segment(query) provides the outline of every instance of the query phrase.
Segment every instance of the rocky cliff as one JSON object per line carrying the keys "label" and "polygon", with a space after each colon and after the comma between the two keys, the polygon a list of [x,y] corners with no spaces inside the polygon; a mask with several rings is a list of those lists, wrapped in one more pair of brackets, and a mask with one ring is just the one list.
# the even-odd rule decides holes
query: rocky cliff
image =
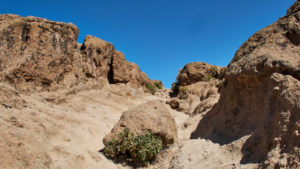
{"label": "rocky cliff", "polygon": [[160,82],[151,80],[139,68],[136,64],[128,62],[122,53],[115,50],[112,44],[92,36],[86,36],[83,44],[77,43],[78,28],[74,25],[33,17],[22,17],[15,15],[0,15],[0,168],[120,168],[127,169],[132,167],[112,162],[99,151],[105,147],[101,140],[107,141],[117,137],[118,133],[126,126],[135,133],[140,134],[151,132],[163,140],[167,148],[163,150],[148,168],[172,168],[176,169],[199,168],[300,168],[300,133],[300,0],[297,0],[284,16],[276,22],[251,36],[239,49],[228,66],[223,68],[199,62],[187,64],[179,73],[173,89],[173,95],[169,95],[169,89],[163,89],[153,95],[143,92],[141,88],[132,87],[153,83],[160,86]]}
{"label": "rocky cliff", "polygon": [[252,36],[241,46],[228,66],[225,75],[225,81],[221,91],[220,100],[212,110],[207,113],[205,117],[201,120],[196,131],[192,134],[192,138],[206,138],[218,143],[227,144],[246,137],[246,141],[242,145],[243,158],[240,163],[262,163],[261,167],[266,168],[299,168],[300,146],[299,124],[300,118],[300,30],[300,1],[298,0],[288,11],[286,15],[273,24],[256,33]]}
{"label": "rocky cliff", "polygon": [[115,50],[112,44],[92,36],[86,36],[82,45],[77,42],[79,30],[76,26],[70,23],[55,22],[40,18],[32,17],[22,17],[15,15],[0,15],[0,81],[5,81],[13,85],[18,89],[23,91],[34,90],[52,90],[62,86],[69,87],[83,83],[94,81],[101,84],[107,81],[110,83],[130,83],[137,86],[143,85],[150,82],[148,76],[144,73],[140,71],[139,67],[135,64],[127,61],[122,53]]}

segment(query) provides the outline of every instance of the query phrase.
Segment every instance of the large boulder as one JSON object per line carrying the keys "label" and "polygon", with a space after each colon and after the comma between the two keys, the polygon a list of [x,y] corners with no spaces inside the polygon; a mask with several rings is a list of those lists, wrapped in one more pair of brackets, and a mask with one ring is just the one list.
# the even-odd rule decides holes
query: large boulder
{"label": "large boulder", "polygon": [[[195,62],[187,64],[184,68],[179,71],[177,78],[177,82],[173,83],[171,95],[178,98],[173,98],[166,102],[168,103],[172,108],[190,115],[200,114],[213,107],[217,102],[219,98],[219,89],[222,85],[223,81],[223,74],[226,69],[225,67],[215,66],[202,62]],[[198,110],[194,111],[197,106],[203,108]],[[178,106],[174,106],[175,100],[177,104],[178,102]]]}
{"label": "large boulder", "polygon": [[145,134],[149,132],[159,137],[163,142],[166,147],[173,143],[177,141],[177,130],[174,118],[172,117],[165,104],[158,100],[154,100],[142,104],[138,106],[123,113],[119,121],[113,128],[109,134],[105,136],[103,140],[104,144],[112,140],[113,138],[117,140],[119,133],[123,132],[124,128],[128,128],[137,135]]}
{"label": "large boulder", "polygon": [[126,83],[131,82],[137,86],[141,86],[150,81],[148,77],[145,73],[140,71],[139,67],[136,64],[128,62],[122,54],[114,49],[113,45],[101,39],[91,36],[86,36],[82,45],[77,42],[79,30],[76,26],[70,23],[55,22],[40,18],[34,17],[21,17],[17,15],[7,14],[0,16],[0,81],[8,82],[18,89],[23,91],[40,90],[52,90],[62,86],[69,87],[80,84],[84,84],[91,81],[102,83],[103,79],[112,83]]}
{"label": "large boulder", "polygon": [[220,100],[212,110],[208,112],[200,122],[196,131],[192,134],[191,138],[205,138],[221,144],[226,144],[247,136],[246,140],[242,146],[243,158],[240,163],[261,163],[262,167],[267,168],[299,168],[300,146],[299,122],[300,118],[300,36],[299,0],[288,10],[287,15],[276,22],[251,36],[240,48],[227,68],[224,85],[221,89],[221,93]]}
{"label": "large boulder", "polygon": [[186,86],[200,81],[208,81],[213,78],[222,78],[221,75],[221,68],[223,67],[215,66],[202,62],[191,62],[193,63],[186,64],[183,69],[180,70],[178,75],[177,78],[178,84],[182,86]]}

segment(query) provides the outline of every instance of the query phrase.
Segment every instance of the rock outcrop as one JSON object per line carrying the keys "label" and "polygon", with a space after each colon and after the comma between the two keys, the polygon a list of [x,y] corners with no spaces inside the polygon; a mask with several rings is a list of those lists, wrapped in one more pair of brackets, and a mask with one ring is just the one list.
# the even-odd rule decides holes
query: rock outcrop
{"label": "rock outcrop", "polygon": [[195,62],[185,65],[184,67],[179,73],[177,77],[178,84],[182,86],[186,86],[201,81],[208,81],[213,78],[215,78],[222,79],[222,75],[221,70],[222,68],[218,66],[214,66],[203,62]]}
{"label": "rock outcrop", "polygon": [[[177,82],[173,83],[171,95],[178,97],[176,98],[172,98],[167,102],[172,108],[183,112],[187,114],[199,114],[209,109],[217,102],[219,98],[219,94],[218,90],[222,85],[222,80],[225,68],[220,67],[201,62],[193,62],[185,65],[183,69],[179,71],[177,78]],[[197,111],[194,111],[197,105],[201,106],[201,110],[197,108]]]}
{"label": "rock outcrop", "polygon": [[243,158],[240,163],[261,163],[261,167],[266,168],[299,168],[300,164],[299,160],[300,154],[300,137],[299,133],[300,127],[299,123],[300,119],[300,35],[299,0],[288,10],[286,15],[273,24],[256,33],[245,42],[236,53],[233,59],[227,68],[225,75],[225,81],[221,91],[220,100],[212,110],[207,113],[205,117],[201,120],[196,131],[192,134],[192,138],[206,138],[218,143],[225,144],[230,143],[245,136],[249,137],[242,146]]}
{"label": "rock outcrop", "polygon": [[120,52],[115,52],[113,56],[111,73],[112,77],[112,82],[115,83],[125,83],[132,82],[133,85],[138,85],[142,84],[143,85],[149,83],[150,85],[151,81],[146,74],[140,70],[138,66],[134,63],[133,63],[126,61],[124,55]]}
{"label": "rock outcrop", "polygon": [[139,86],[149,82],[150,81],[146,74],[140,71],[139,67],[135,64],[127,61],[122,53],[115,50],[112,44],[95,37],[90,36],[86,36],[82,45],[77,42],[79,30],[76,26],[70,23],[55,22],[40,18],[32,17],[23,17],[7,14],[9,15],[0,15],[0,81],[8,82],[13,85],[18,89],[23,91],[34,90],[50,90],[55,89],[61,86],[69,87],[91,81],[98,81],[102,78],[111,83],[132,83]]}
{"label": "rock outcrop", "polygon": [[120,119],[111,131],[103,140],[104,143],[106,143],[114,138],[114,139],[118,139],[118,134],[123,132],[124,128],[128,128],[134,133],[138,135],[145,134],[149,132],[159,137],[163,142],[166,147],[173,143],[177,141],[177,130],[174,118],[172,117],[165,104],[158,100],[154,100],[142,104],[134,108],[123,113]]}
{"label": "rock outcrop", "polygon": [[[98,151],[105,146],[99,139],[106,143],[113,138],[117,139],[119,133],[128,128],[137,135],[149,132],[159,137],[167,148],[159,155],[151,168],[296,168],[300,168],[300,17],[300,0],[299,0],[288,10],[286,15],[273,24],[251,36],[238,50],[227,68],[223,68],[198,62],[186,65],[179,73],[175,87],[177,96],[170,98],[167,89],[160,90],[154,95],[145,94],[142,88],[133,88],[147,84],[153,87],[162,86],[161,82],[151,80],[142,72],[136,64],[128,62],[122,53],[115,50],[112,44],[92,36],[86,36],[82,45],[77,42],[78,28],[71,23],[67,24],[34,17],[22,17],[15,15],[0,15],[0,168],[128,168],[120,164],[116,164],[106,158]],[[170,109],[164,102],[170,104]],[[89,88],[90,83],[94,86]],[[104,85],[108,83],[115,85]]]}

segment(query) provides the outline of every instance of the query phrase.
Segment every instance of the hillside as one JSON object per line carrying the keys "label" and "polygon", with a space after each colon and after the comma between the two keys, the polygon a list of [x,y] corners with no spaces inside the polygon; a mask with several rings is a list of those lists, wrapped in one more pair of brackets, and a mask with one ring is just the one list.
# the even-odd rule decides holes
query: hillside
{"label": "hillside", "polygon": [[0,15],[0,163],[0,168],[6,169],[19,168],[44,168],[55,169],[62,168],[87,169],[102,168],[109,169],[132,168],[131,163],[122,159],[110,159],[104,155],[103,150],[110,140],[115,140],[123,129],[128,128],[137,135],[151,133],[162,141],[163,149],[150,164],[139,168],[176,169],[200,169],[204,168],[215,169],[243,168],[247,169],[258,168],[300,168],[300,47],[300,1],[297,0],[282,18],[251,36],[239,49],[227,67],[220,67],[201,62],[188,63],[181,69],[171,89],[165,89],[159,80],[152,80],[134,63],[127,61],[122,53],[116,50],[112,44],[93,36],[86,36],[83,45],[77,42],[79,30],[74,24],[57,22],[35,17],[22,17],[12,14]]}

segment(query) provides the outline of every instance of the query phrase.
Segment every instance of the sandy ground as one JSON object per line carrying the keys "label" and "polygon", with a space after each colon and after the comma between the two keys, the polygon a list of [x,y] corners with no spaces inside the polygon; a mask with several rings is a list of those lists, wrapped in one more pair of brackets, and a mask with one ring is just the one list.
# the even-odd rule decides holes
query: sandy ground
{"label": "sandy ground", "polygon": [[[129,168],[115,163],[107,159],[98,151],[105,147],[102,142],[103,137],[109,132],[124,111],[132,107],[150,100],[157,99],[165,101],[168,99],[167,92],[161,92],[154,96],[148,94],[144,94],[141,89],[137,90],[124,85],[109,85],[101,89],[67,89],[54,92],[35,93],[28,95],[21,94],[20,97],[27,102],[25,107],[21,108],[14,108],[0,107],[0,168],[44,168],[67,169],[67,168],[78,169],[88,168],[95,169],[112,169]],[[152,168],[240,168],[239,163],[241,156],[239,151],[215,144],[209,141],[200,139],[196,140],[189,140],[189,136],[201,118],[201,115],[191,118],[187,115],[170,109],[171,113],[174,117],[178,127],[179,143],[162,155],[155,165],[148,167]]]}

